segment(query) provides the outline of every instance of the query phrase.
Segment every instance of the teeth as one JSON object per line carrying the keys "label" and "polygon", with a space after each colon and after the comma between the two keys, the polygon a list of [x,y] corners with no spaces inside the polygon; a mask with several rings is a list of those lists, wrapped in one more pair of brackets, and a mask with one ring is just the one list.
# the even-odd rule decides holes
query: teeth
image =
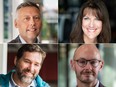
{"label": "teeth", "polygon": [[94,32],[96,30],[89,30],[90,32]]}
{"label": "teeth", "polygon": [[88,29],[89,32],[95,32],[96,29]]}
{"label": "teeth", "polygon": [[31,30],[29,31],[35,31],[35,29]]}
{"label": "teeth", "polygon": [[29,29],[27,30],[32,32],[36,30],[37,29]]}

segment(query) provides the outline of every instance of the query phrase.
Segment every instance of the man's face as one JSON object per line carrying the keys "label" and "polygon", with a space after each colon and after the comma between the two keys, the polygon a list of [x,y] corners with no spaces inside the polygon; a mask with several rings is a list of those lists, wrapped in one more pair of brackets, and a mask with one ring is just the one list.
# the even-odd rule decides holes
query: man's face
{"label": "man's face", "polygon": [[16,70],[18,78],[21,82],[28,83],[28,84],[32,82],[33,78],[34,80],[35,78],[38,74],[40,70],[42,62],[42,55],[37,52],[24,52],[23,56],[20,58],[22,59],[20,59],[15,62],[16,66]]}
{"label": "man's face", "polygon": [[[99,53],[95,52],[97,51],[91,50],[90,48],[86,48],[77,53],[75,53],[75,58],[74,58],[72,65],[74,70],[76,74],[77,80],[78,80],[84,83],[89,83],[93,82],[97,79],[98,73],[101,69],[103,66],[103,61],[99,62],[98,66],[97,67],[93,67],[90,63],[91,62],[87,62],[87,64],[83,67],[78,65],[80,64],[77,64],[77,61],[74,61],[75,60],[83,59],[88,60],[97,59],[95,60],[100,60],[100,56]],[[81,63],[83,63],[82,61]]]}
{"label": "man's face", "polygon": [[37,8],[33,7],[24,7],[20,9],[17,11],[17,17],[15,21],[15,27],[19,29],[19,32],[21,36],[25,41],[29,40],[33,40],[36,39],[36,38],[40,33],[42,25],[42,22],[40,12]]}

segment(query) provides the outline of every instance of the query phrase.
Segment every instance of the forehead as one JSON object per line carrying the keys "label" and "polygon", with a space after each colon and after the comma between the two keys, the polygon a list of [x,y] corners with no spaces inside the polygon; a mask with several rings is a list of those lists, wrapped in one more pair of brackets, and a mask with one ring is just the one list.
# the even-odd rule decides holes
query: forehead
{"label": "forehead", "polygon": [[97,9],[93,8],[92,8],[86,7],[88,8],[85,8],[83,12],[83,16],[88,15],[86,14],[91,15],[98,17],[96,16],[98,16],[97,11]]}
{"label": "forehead", "polygon": [[18,15],[29,14],[40,14],[40,10],[35,7],[23,7],[19,9],[19,11],[18,9],[16,13],[18,13]]}
{"label": "forehead", "polygon": [[40,53],[36,52],[24,52],[24,53],[21,59],[23,60],[24,59],[31,60],[29,61],[41,63],[42,61],[42,55]]}
{"label": "forehead", "polygon": [[94,46],[85,46],[81,47],[75,51],[75,53],[74,57],[76,60],[82,58],[89,59],[87,60],[92,59],[100,59],[100,55],[96,47]]}

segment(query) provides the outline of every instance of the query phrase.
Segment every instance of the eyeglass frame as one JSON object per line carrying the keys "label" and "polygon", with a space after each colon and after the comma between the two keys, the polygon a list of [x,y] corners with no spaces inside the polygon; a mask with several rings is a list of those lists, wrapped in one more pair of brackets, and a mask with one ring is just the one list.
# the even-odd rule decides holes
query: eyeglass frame
{"label": "eyeglass frame", "polygon": [[[95,68],[98,67],[98,66],[100,63],[101,62],[103,61],[96,59],[87,60],[84,58],[80,58],[82,59],[75,60],[73,60],[77,62],[76,63],[81,67],[85,67],[87,65],[88,61],[90,65]],[[92,60],[97,60],[99,63],[98,64],[97,66],[93,66],[91,63]],[[83,59],[84,60],[86,61],[85,65],[81,66],[81,64],[80,66],[78,61]]]}

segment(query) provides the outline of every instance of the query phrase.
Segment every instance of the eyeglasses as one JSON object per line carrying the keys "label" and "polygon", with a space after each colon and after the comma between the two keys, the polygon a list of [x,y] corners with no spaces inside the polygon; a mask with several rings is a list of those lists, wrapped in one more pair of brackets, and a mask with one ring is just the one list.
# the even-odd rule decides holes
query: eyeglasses
{"label": "eyeglasses", "polygon": [[87,65],[88,61],[92,66],[96,68],[99,64],[101,61],[101,60],[94,59],[90,60],[87,60],[83,58],[82,58],[78,60],[75,60],[80,67],[85,67]]}

